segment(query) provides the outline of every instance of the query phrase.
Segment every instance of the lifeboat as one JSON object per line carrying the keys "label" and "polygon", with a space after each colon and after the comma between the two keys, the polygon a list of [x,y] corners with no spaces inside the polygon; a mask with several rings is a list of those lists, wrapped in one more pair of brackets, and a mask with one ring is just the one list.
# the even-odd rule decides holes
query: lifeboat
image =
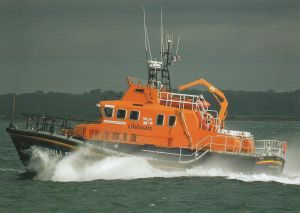
{"label": "lifeboat", "polygon": [[[160,61],[152,60],[148,41],[145,40],[147,61],[148,80],[144,81],[128,77],[127,82],[128,88],[120,100],[107,100],[98,102],[99,116],[95,122],[71,120],[31,114],[24,115],[26,119],[25,128],[20,128],[12,122],[7,131],[10,135],[22,162],[27,169],[31,159],[30,150],[35,146],[53,154],[62,155],[67,155],[85,146],[89,147],[97,156],[104,157],[112,155],[125,156],[139,156],[144,158],[154,165],[164,168],[187,168],[201,165],[208,161],[213,161],[233,170],[249,172],[261,171],[265,172],[280,173],[284,167],[286,152],[286,142],[275,140],[267,140],[255,141],[251,133],[225,129],[225,123],[227,112],[228,102],[224,93],[205,79],[199,79],[179,86],[175,92],[171,87],[170,68],[180,57],[176,53],[172,53],[172,37],[168,37],[161,47]],[[197,85],[205,86],[219,105],[219,110],[211,109],[211,104],[207,102],[202,94],[196,95],[186,94],[182,92]],[[148,38],[146,30],[145,38]]]}

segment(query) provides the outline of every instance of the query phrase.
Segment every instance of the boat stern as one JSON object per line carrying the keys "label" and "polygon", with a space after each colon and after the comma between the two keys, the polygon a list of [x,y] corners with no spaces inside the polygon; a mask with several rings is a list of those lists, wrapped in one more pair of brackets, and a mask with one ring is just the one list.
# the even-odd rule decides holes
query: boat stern
{"label": "boat stern", "polygon": [[267,171],[271,171],[271,173],[280,174],[284,168],[286,155],[287,147],[287,142],[285,141],[273,140],[256,140],[255,143],[255,155],[259,158],[256,162],[256,166],[258,170]]}

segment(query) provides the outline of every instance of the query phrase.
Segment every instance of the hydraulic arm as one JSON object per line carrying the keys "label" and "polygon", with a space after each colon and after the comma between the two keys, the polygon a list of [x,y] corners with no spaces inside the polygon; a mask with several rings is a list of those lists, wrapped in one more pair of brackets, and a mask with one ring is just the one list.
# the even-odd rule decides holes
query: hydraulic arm
{"label": "hydraulic arm", "polygon": [[228,102],[223,92],[218,89],[204,79],[201,79],[194,81],[178,87],[179,90],[182,91],[195,86],[198,85],[202,85],[208,88],[208,91],[213,94],[214,98],[216,99],[220,106],[220,109],[218,115],[219,116],[218,118],[222,129],[223,127],[224,129],[224,121],[227,115],[227,110]]}

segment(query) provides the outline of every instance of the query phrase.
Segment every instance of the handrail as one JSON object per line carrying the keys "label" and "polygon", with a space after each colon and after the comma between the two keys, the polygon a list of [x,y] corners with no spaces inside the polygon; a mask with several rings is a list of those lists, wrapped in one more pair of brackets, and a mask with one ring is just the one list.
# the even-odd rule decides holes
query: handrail
{"label": "handrail", "polygon": [[255,142],[257,146],[256,149],[256,154],[262,156],[278,156],[282,158],[286,158],[285,157],[287,146],[287,142],[283,141],[275,140],[256,140]]}
{"label": "handrail", "polygon": [[[208,110],[207,109],[207,104],[204,105],[202,102],[204,101],[206,103],[205,99],[204,99],[203,95],[198,95],[200,96],[194,95],[177,93],[165,92],[159,92],[158,95],[159,101],[164,101],[165,103],[166,101],[165,106],[172,106],[172,103],[178,103],[180,108],[186,109],[187,105],[191,105],[192,109],[192,110],[197,109],[197,106],[200,106],[200,109],[204,111]],[[180,99],[178,100],[174,99],[174,97],[176,98],[176,97]],[[167,97],[163,97],[164,94]]]}
{"label": "handrail", "polygon": [[83,120],[77,119],[72,119],[59,117],[51,116],[36,114],[24,114],[26,113],[22,114],[25,118],[26,119],[25,124],[25,129],[33,131],[43,131],[52,133],[61,131],[63,129],[69,129],[76,125],[80,124],[81,123],[98,123],[98,121]]}
{"label": "handrail", "polygon": [[253,139],[253,135],[249,132],[241,131],[231,130],[223,129],[219,129],[217,132],[221,134],[224,134],[237,137],[249,138]]}
{"label": "handrail", "polygon": [[[233,145],[229,145],[226,143],[229,138],[233,138],[238,139],[242,142],[240,147],[238,153],[241,154],[248,154],[246,153],[241,153],[241,150],[247,149],[252,147],[246,146],[243,143],[243,141],[250,139],[252,139],[252,137],[242,138],[234,136],[219,135],[215,136],[208,136],[204,138],[203,138],[191,147],[191,149],[195,149],[195,152],[199,152],[201,150],[208,150],[204,147],[209,147],[208,151],[212,152],[210,151],[219,152],[210,148],[213,146],[223,146],[224,148],[222,152],[231,153],[235,153],[237,152],[227,151],[230,148],[235,148],[235,146]],[[287,144],[285,141],[273,140],[256,140],[255,142],[254,140],[255,146],[255,147],[252,152],[247,155],[258,156],[277,156],[283,158],[285,158]],[[226,141],[225,144],[220,144],[213,141],[214,138],[226,137]],[[208,144],[204,142],[209,139],[209,140]],[[258,145],[263,144],[262,148]],[[202,144],[200,147],[198,145]]]}
{"label": "handrail", "polygon": [[[187,156],[194,156],[194,160],[196,160],[203,157],[207,152],[216,152],[223,153],[240,155],[244,155],[255,156],[255,152],[247,153],[242,152],[242,150],[251,148],[250,146],[246,146],[242,144],[237,151],[233,152],[234,151],[227,151],[230,150],[235,150],[235,148],[238,148],[234,145],[230,145],[226,143],[228,139],[229,138],[233,138],[237,139],[237,137],[231,136],[221,135],[217,135],[219,136],[207,136],[203,138],[191,147],[192,150],[196,150],[194,152],[189,155],[184,155]],[[212,140],[215,138],[221,138],[225,136],[226,140],[225,144],[222,144],[216,143]],[[224,147],[224,151],[220,151],[214,150],[211,148],[214,146],[222,146]],[[250,138],[241,138],[243,139],[238,139],[242,141],[243,141]],[[182,162],[183,162],[181,159],[181,153],[180,151],[179,161]],[[199,157],[198,154],[200,151],[204,151]],[[209,142],[207,143],[204,142],[207,140],[209,139]],[[200,143],[201,145],[202,146],[198,147]],[[189,161],[186,162],[190,162],[190,159]]]}
{"label": "handrail", "polygon": [[213,125],[213,129],[219,130],[220,128],[220,124],[219,115],[218,111],[214,110],[209,110],[207,104],[206,100],[202,94],[198,95],[183,94],[179,93],[175,93],[167,92],[163,91],[158,93],[158,98],[161,105],[164,105],[170,107],[174,107],[174,104],[176,104],[175,106],[181,109],[185,109],[189,108],[189,109],[198,111],[202,119],[204,119],[204,116],[208,111],[214,120]]}
{"label": "handrail", "polygon": [[[250,155],[254,155],[254,150],[250,153],[246,153],[242,152],[242,150],[249,149],[252,147],[250,146],[245,146],[243,142],[243,141],[251,139],[252,138],[241,138],[233,136],[222,135],[219,135],[215,136],[207,136],[204,138],[203,138],[195,144],[191,148],[196,150],[196,152],[197,152],[204,149],[205,147],[209,146],[209,151],[219,152],[232,153],[237,153],[241,154],[241,153]],[[235,145],[231,145],[227,144],[228,139],[238,139],[241,143],[241,145],[237,147]],[[217,138],[224,138],[226,139],[225,144],[215,143],[213,140]],[[212,146],[220,146],[224,147],[223,151],[212,150]],[[228,151],[231,150],[235,150],[235,148],[239,148],[238,151]],[[208,143],[204,143],[205,139],[206,140],[209,139],[209,141]],[[203,145],[199,147],[198,147],[201,143]]]}
{"label": "handrail", "polygon": [[80,119],[68,118],[55,116],[51,116],[43,114],[44,115],[38,114],[31,114],[27,113],[23,113],[21,114],[25,117],[33,116],[34,117],[45,117],[50,119],[53,118],[51,119],[67,120],[71,121],[82,122],[90,123],[99,122],[97,121],[88,120]]}

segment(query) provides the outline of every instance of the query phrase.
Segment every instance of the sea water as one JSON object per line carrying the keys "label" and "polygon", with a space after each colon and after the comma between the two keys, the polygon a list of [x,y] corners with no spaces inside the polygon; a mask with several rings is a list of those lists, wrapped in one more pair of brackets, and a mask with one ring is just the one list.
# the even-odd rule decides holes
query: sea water
{"label": "sea water", "polygon": [[300,212],[300,122],[292,121],[235,121],[227,122],[227,128],[244,131],[249,131],[253,133],[256,139],[279,139],[288,141],[288,150],[285,168],[281,177],[264,174],[253,174],[233,173],[224,168],[208,168],[204,166],[178,171],[165,171],[155,168],[142,158],[134,157],[118,157],[114,156],[96,160],[86,159],[89,150],[82,149],[77,152],[62,158],[50,156],[47,152],[38,149],[34,149],[34,154],[41,159],[38,175],[34,178],[29,178],[22,175],[24,171],[14,147],[5,131],[8,123],[2,119],[1,123],[0,154],[0,211],[5,212],[86,212]]}

